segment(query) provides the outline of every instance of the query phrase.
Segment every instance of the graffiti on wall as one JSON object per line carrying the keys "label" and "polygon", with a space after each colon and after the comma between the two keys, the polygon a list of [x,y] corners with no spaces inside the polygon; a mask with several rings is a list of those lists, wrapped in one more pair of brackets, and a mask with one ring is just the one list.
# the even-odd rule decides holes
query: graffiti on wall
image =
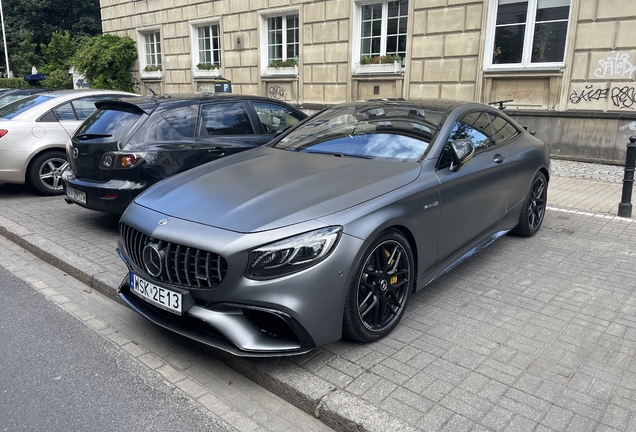
{"label": "graffiti on wall", "polygon": [[579,104],[582,102],[592,102],[610,98],[611,101],[614,106],[621,109],[632,109],[636,108],[636,88],[629,86],[625,86],[621,87],[617,86],[611,88],[596,88],[592,85],[586,85],[584,89],[577,91],[576,89],[571,92],[569,99],[572,104]]}
{"label": "graffiti on wall", "polygon": [[515,100],[520,100],[533,98],[532,97],[534,93],[534,90],[526,89],[522,89],[520,90],[513,90],[509,91],[507,96],[512,99]]}
{"label": "graffiti on wall", "polygon": [[269,87],[268,92],[270,97],[274,99],[282,100],[286,100],[287,95],[286,88],[279,86],[273,85]]}
{"label": "graffiti on wall", "polygon": [[599,67],[594,71],[595,76],[600,78],[613,77],[627,78],[631,79],[633,74],[636,70],[636,65],[633,65],[630,61],[630,55],[627,53],[619,53],[614,56],[610,56],[605,59],[599,59]]}

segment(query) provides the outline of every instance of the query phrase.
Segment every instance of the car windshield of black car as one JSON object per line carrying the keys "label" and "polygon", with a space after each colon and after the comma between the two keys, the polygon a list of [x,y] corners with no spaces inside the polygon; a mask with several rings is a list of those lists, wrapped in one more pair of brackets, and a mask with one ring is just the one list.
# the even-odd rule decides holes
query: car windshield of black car
{"label": "car windshield of black car", "polygon": [[308,123],[292,131],[273,147],[291,151],[332,154],[338,156],[350,156],[381,160],[404,161],[417,161],[427,152],[429,145],[441,122],[441,113],[419,109],[411,106],[390,105],[369,107],[352,106],[338,107],[328,110]]}

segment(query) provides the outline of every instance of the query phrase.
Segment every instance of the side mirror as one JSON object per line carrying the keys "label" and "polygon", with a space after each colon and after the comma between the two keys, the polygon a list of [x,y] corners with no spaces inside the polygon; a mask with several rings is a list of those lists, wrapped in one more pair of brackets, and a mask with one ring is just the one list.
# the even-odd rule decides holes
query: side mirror
{"label": "side mirror", "polygon": [[473,157],[475,150],[471,140],[465,139],[459,139],[451,142],[451,145],[453,161],[450,167],[451,171],[455,172],[458,171],[461,166]]}

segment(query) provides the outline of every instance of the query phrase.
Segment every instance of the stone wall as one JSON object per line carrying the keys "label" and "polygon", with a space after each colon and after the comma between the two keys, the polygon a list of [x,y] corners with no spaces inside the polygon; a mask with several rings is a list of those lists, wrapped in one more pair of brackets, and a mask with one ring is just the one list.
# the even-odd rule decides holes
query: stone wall
{"label": "stone wall", "polygon": [[407,95],[412,98],[445,98],[475,101],[477,88],[479,54],[482,35],[483,1],[457,0],[415,0],[414,4],[413,17],[413,37],[410,41],[411,53],[410,68],[407,72],[408,88]]}

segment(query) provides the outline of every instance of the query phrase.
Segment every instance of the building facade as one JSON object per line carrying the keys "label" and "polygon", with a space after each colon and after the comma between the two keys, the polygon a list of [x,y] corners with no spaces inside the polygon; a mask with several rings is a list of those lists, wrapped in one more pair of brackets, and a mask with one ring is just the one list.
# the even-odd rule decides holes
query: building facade
{"label": "building facade", "polygon": [[131,70],[144,85],[159,93],[210,92],[220,76],[229,80],[235,93],[262,95],[294,103],[309,111],[324,105],[370,98],[446,98],[485,102],[506,101],[506,112],[550,144],[552,155],[579,160],[623,163],[628,136],[636,135],[636,48],[636,0],[101,0],[103,32],[131,36],[137,43],[139,58]]}

